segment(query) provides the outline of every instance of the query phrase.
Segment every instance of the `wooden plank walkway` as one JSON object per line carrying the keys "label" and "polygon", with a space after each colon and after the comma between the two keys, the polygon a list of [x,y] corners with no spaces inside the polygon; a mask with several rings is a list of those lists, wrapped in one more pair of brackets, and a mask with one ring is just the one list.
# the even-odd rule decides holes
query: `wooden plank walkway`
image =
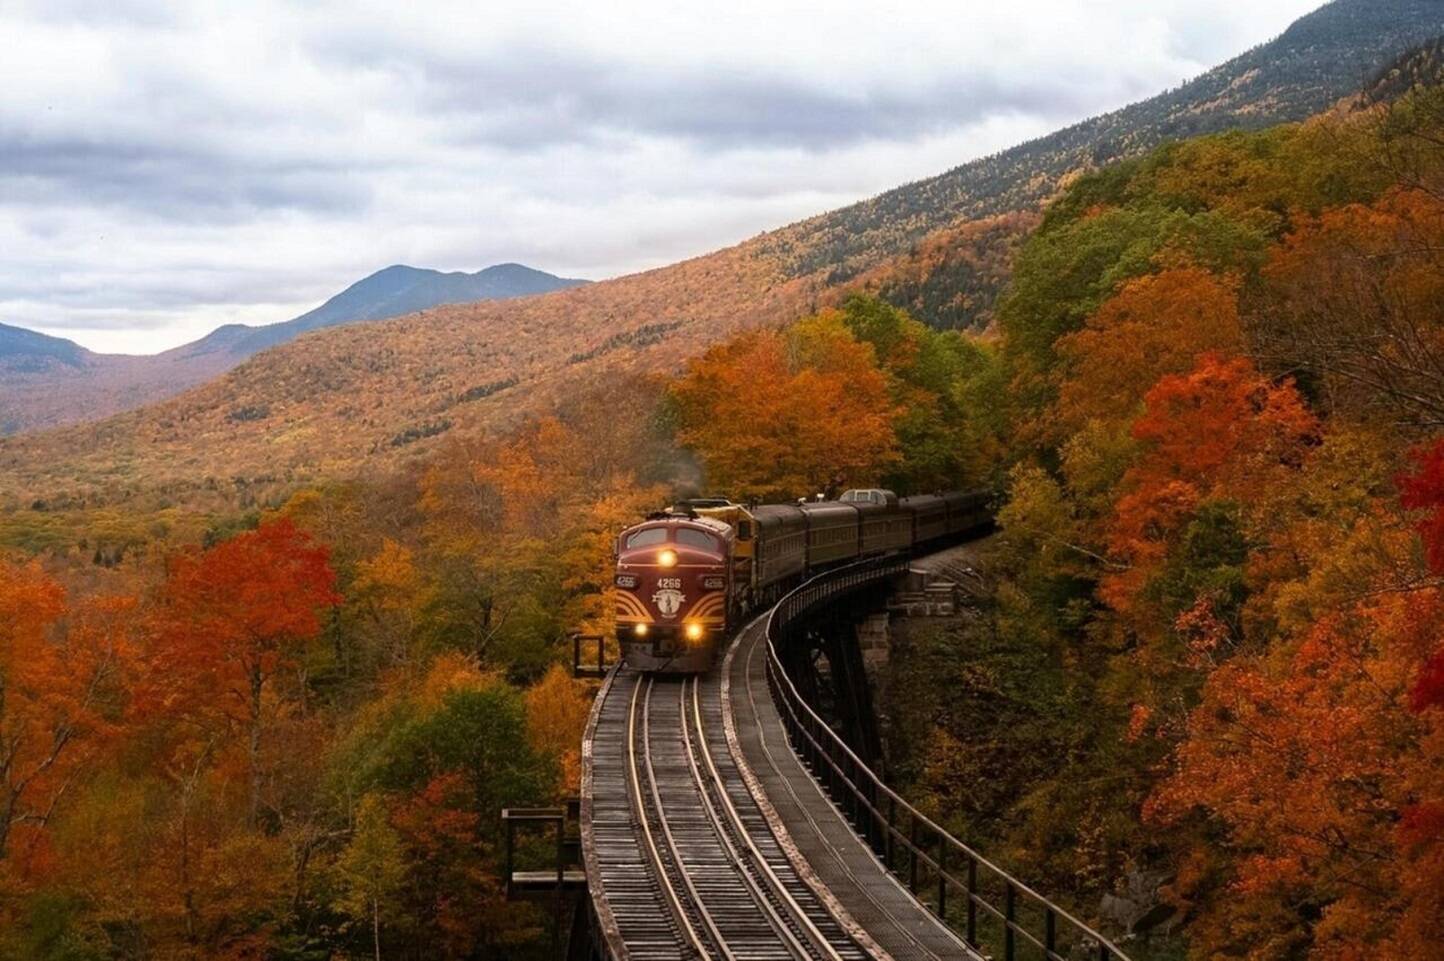
{"label": "wooden plank walkway", "polygon": [[765,674],[766,644],[764,624],[759,622],[742,631],[724,662],[723,695],[731,722],[729,730],[738,766],[784,849],[789,851],[800,873],[828,903],[835,917],[876,957],[904,961],[939,959],[976,959],[980,957],[909,893],[884,867],[870,847],[863,841],[792,750],[768,688]]}

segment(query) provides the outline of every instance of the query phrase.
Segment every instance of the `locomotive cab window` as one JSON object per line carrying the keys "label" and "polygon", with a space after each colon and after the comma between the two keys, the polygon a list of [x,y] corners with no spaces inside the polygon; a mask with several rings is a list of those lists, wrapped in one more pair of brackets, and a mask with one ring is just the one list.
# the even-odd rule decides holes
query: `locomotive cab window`
{"label": "locomotive cab window", "polygon": [[718,548],[716,540],[709,534],[690,528],[678,528],[675,534],[675,541],[679,544],[715,552]]}
{"label": "locomotive cab window", "polygon": [[628,549],[661,544],[667,542],[667,530],[659,526],[638,531],[629,536],[626,543]]}

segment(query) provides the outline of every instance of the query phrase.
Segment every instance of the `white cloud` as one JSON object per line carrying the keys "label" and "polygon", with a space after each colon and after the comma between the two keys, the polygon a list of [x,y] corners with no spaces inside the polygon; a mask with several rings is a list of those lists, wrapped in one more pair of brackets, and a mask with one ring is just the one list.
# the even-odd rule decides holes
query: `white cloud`
{"label": "white cloud", "polygon": [[91,348],[140,352],[175,346],[225,322],[286,320],[371,270],[396,262],[460,270],[513,259],[567,275],[601,278],[677,260],[932,173],[1171,86],[1278,32],[1318,0],[1020,0],[1004,5],[732,2],[726,5],[474,3],[196,4],[37,1],[0,9],[6,52],[0,66],[0,320],[73,337]]}

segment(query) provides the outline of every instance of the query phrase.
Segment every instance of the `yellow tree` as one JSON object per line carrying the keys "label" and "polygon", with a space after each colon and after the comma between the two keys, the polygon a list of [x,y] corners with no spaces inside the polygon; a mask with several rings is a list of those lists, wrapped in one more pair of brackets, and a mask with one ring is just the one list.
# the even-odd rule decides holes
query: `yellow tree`
{"label": "yellow tree", "polygon": [[357,563],[356,577],[352,587],[353,596],[383,633],[390,661],[406,665],[411,659],[411,643],[416,627],[416,609],[423,596],[423,583],[411,549],[389,538],[385,538],[380,549],[374,555]]}
{"label": "yellow tree", "polygon": [[567,670],[559,665],[553,665],[544,677],[526,692],[527,730],[532,746],[539,754],[559,758],[560,790],[573,793],[579,785],[581,740],[590,707],[590,700],[581,684],[570,676]]}
{"label": "yellow tree", "polygon": [[383,915],[392,908],[406,878],[405,856],[401,838],[389,822],[385,805],[380,795],[368,794],[362,800],[357,812],[355,829],[351,840],[340,856],[336,868],[341,894],[337,904],[346,915],[369,926],[376,961],[381,959],[381,927]]}

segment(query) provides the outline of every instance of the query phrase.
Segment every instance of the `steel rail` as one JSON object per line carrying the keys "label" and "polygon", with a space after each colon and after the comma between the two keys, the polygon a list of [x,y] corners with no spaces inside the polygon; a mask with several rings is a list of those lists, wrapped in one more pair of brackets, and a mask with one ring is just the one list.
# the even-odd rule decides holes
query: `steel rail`
{"label": "steel rail", "polygon": [[810,949],[802,944],[775,906],[767,902],[760,884],[746,868],[743,853],[729,840],[708,796],[707,786],[691,755],[691,737],[685,709],[686,681],[683,685],[683,738],[687,744],[696,784],[721,837],[725,840],[750,884],[761,898],[759,902],[777,921],[780,930],[798,957],[820,957],[829,961],[844,961],[843,955],[834,947],[784,885],[758,848],[730,797],[707,744],[701,709],[699,681],[695,678],[691,679],[692,702],[692,725],[697,733],[698,751],[704,762],[708,775],[734,834],[742,842],[746,854],[777,900],[782,904],[811,943]]}
{"label": "steel rail", "polygon": [[[932,952],[911,929],[904,925],[899,925],[897,929],[904,937],[911,948],[919,954],[938,959],[943,957]],[[795,786],[789,781],[784,781],[788,794],[806,816],[808,821],[820,835],[822,830],[807,812]],[[889,914],[885,906],[866,885],[858,884],[857,889],[872,907],[881,914]],[[755,715],[758,695],[749,675],[750,671],[744,666],[744,690]],[[762,754],[775,769],[779,769],[778,761],[766,736],[761,739]],[[766,649],[766,643],[747,650],[747,664],[749,667],[757,651]],[[838,863],[849,876],[854,875],[839,858]],[[784,749],[791,750],[784,731],[782,742]],[[822,786],[813,778],[811,782],[816,790],[822,793]],[[957,937],[944,922],[942,927]],[[772,697],[769,690],[766,696]],[[964,945],[960,938],[959,945]]]}
{"label": "steel rail", "polygon": [[[628,761],[634,809],[641,827],[644,845],[656,879],[673,912],[679,927],[693,950],[702,958],[712,957],[706,945],[692,923],[670,878],[650,825],[650,820],[643,799],[637,753],[637,713],[638,702],[644,685],[639,683],[634,686],[629,710],[627,739]],[[657,795],[649,754],[648,721],[644,702],[642,728],[643,749],[649,776],[651,790],[662,829],[670,836]],[[678,870],[695,904],[700,903],[685,871]],[[649,701],[653,681],[648,677],[645,685]],[[709,924],[712,919],[702,909],[702,916]],[[726,949],[718,937],[719,949]]]}
{"label": "steel rail", "polygon": [[717,811],[697,763],[688,721],[686,708],[688,680],[684,678],[678,692],[680,730],[689,771],[704,811],[716,837],[747,889],[753,903],[763,915],[772,929],[786,944],[791,954],[796,958],[812,957],[811,953],[798,939],[747,866],[742,855]]}

